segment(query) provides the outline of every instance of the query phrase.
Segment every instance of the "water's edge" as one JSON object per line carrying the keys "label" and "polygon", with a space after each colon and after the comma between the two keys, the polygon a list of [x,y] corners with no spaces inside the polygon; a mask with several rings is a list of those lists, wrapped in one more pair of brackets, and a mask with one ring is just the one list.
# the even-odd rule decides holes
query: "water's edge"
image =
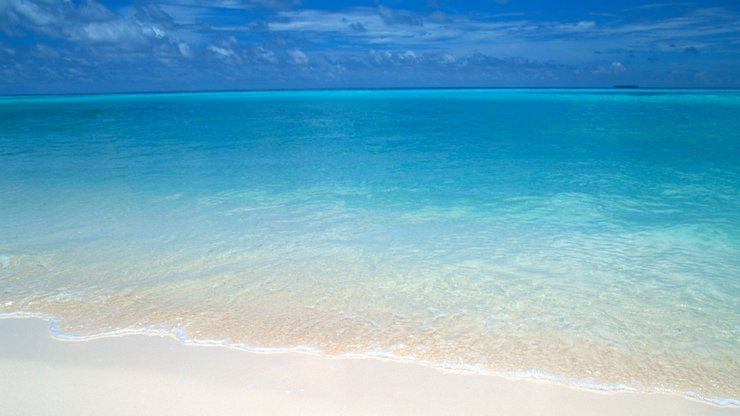
{"label": "water's edge", "polygon": [[627,392],[641,394],[660,394],[676,396],[723,408],[733,408],[740,407],[740,398],[710,397],[691,391],[678,391],[666,388],[654,387],[648,390],[640,390],[625,384],[602,384],[589,380],[572,378],[565,375],[557,375],[534,369],[512,372],[498,372],[487,369],[479,365],[471,365],[421,360],[408,356],[400,356],[388,351],[378,350],[358,353],[329,354],[316,348],[305,345],[290,347],[256,347],[248,344],[215,339],[198,339],[190,337],[184,329],[176,327],[168,329],[146,327],[142,328],[124,328],[87,335],[81,335],[63,331],[60,327],[58,318],[44,313],[23,311],[0,313],[0,319],[38,319],[48,323],[50,336],[55,340],[81,342],[98,339],[134,335],[156,336],[173,338],[183,345],[221,347],[239,350],[257,354],[300,353],[331,359],[373,359],[424,366],[441,371],[481,375],[501,378],[551,383],[593,392],[610,393]]}

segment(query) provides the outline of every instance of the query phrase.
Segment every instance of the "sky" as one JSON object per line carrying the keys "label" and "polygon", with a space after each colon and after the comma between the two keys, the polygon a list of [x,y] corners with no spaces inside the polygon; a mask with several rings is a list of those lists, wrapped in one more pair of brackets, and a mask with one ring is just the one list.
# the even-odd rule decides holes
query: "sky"
{"label": "sky", "polygon": [[610,87],[617,84],[635,84],[644,87],[683,87],[740,88],[740,0],[669,1],[601,0],[578,1],[534,0],[357,0],[349,1],[299,0],[0,0],[0,94],[308,88],[488,87]]}

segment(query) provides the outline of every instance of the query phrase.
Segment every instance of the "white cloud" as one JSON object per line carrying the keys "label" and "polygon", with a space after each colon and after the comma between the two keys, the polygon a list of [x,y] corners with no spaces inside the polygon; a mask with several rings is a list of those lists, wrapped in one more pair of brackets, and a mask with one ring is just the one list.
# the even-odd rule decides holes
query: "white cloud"
{"label": "white cloud", "polygon": [[4,0],[0,5],[0,12],[5,15],[9,16],[10,20],[18,23],[23,22],[27,22],[33,25],[40,26],[46,26],[56,23],[60,18],[51,13],[51,10],[43,10],[39,5],[29,1],[21,0]]}
{"label": "white cloud", "polygon": [[187,58],[191,58],[193,55],[192,51],[188,44],[184,42],[181,42],[177,44],[178,49],[182,56]]}
{"label": "white cloud", "polygon": [[0,28],[9,33],[17,33],[22,28],[44,35],[77,42],[108,43],[124,48],[135,48],[154,41],[168,42],[172,41],[163,27],[171,23],[171,17],[157,8],[158,13],[132,13],[119,15],[94,0],[75,2],[67,0],[0,0]]}
{"label": "white cloud", "polygon": [[448,53],[444,53],[441,57],[440,61],[444,64],[454,64],[457,60],[456,56],[452,54]]}
{"label": "white cloud", "polygon": [[96,22],[85,24],[80,27],[65,29],[68,35],[71,39],[84,41],[135,44],[138,44],[146,42],[147,35],[143,29],[138,25],[129,22],[118,20],[106,22]]}
{"label": "white cloud", "polygon": [[415,52],[410,50],[408,50],[399,55],[401,58],[405,60],[411,61],[415,61],[417,60],[417,56]]}
{"label": "white cloud", "polygon": [[293,62],[299,65],[304,65],[308,64],[309,60],[305,53],[303,52],[299,49],[295,48],[287,51],[288,54],[291,58]]}
{"label": "white cloud", "polygon": [[154,35],[155,37],[160,39],[165,37],[166,36],[166,32],[162,29],[156,26],[152,26],[149,28]]}
{"label": "white cloud", "polygon": [[259,46],[256,51],[256,55],[258,59],[267,63],[273,64],[277,64],[279,62],[278,61],[273,51],[268,50],[263,47]]}
{"label": "white cloud", "polygon": [[237,56],[236,52],[232,49],[227,47],[222,47],[214,45],[209,45],[208,44],[207,49],[215,54],[224,58],[236,58]]}
{"label": "white cloud", "polygon": [[595,28],[597,24],[593,21],[590,20],[586,21],[579,21],[575,23],[567,23],[561,24],[556,26],[556,29],[566,31],[583,31]]}
{"label": "white cloud", "polygon": [[591,74],[600,76],[618,74],[622,73],[626,71],[626,67],[622,63],[618,61],[614,61],[607,65],[597,65],[591,69]]}

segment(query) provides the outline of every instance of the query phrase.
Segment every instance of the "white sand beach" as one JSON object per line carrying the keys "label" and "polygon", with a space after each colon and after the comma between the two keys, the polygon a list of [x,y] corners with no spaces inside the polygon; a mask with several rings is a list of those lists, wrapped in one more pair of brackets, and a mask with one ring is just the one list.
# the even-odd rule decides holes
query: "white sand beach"
{"label": "white sand beach", "polygon": [[530,415],[740,415],[740,407],[721,407],[675,395],[588,391],[549,382],[514,379],[441,370],[420,365],[369,358],[334,358],[298,352],[256,353],[220,347],[189,346],[169,337],[134,335],[79,341],[56,340],[50,335],[48,323],[40,319],[0,319],[0,415],[164,415],[168,414],[189,415],[218,414],[223,415]]}

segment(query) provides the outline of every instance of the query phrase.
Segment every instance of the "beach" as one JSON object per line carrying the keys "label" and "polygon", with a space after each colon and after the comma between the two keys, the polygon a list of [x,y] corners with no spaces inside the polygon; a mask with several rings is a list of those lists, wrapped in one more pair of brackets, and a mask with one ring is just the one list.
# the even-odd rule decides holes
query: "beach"
{"label": "beach", "polygon": [[231,415],[253,414],[258,415],[484,415],[497,414],[520,415],[710,415],[740,415],[739,407],[721,407],[674,395],[621,392],[596,392],[564,386],[556,383],[488,376],[430,368],[422,365],[370,358],[333,358],[300,352],[256,353],[215,346],[187,346],[170,337],[139,335],[109,337],[85,341],[65,341],[51,338],[48,321],[31,318],[0,319],[0,413],[8,415],[92,415],[169,414],[192,415],[212,414]]}
{"label": "beach", "polygon": [[0,415],[360,415],[653,416],[740,415],[740,0],[666,1],[571,1],[31,0],[0,0]]}

